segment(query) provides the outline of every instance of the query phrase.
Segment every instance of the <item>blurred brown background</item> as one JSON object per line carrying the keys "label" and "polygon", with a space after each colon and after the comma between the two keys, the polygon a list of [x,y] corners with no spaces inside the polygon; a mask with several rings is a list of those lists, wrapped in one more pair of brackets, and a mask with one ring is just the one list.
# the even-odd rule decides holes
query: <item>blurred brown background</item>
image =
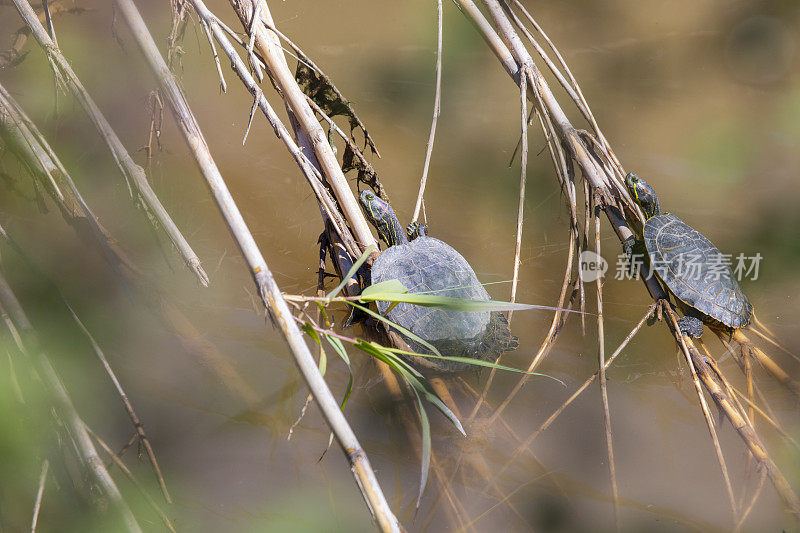
{"label": "blurred brown background", "polygon": [[[182,530],[318,531],[371,529],[370,520],[338,449],[318,461],[329,435],[315,407],[311,407],[289,443],[285,437],[307,394],[281,338],[259,312],[247,271],[169,115],[147,176],[213,279],[210,289],[199,288],[165,240],[156,237],[130,201],[126,187],[104,145],[71,96],[54,93],[52,74],[40,50],[30,42],[24,63],[0,72],[0,80],[43,131],[94,209],[148,275],[166,287],[173,301],[237,368],[263,401],[255,410],[244,404],[195,353],[188,351],[141,302],[129,301],[99,253],[82,245],[53,208],[41,214],[25,171],[11,155],[2,157],[2,224],[55,280],[106,351],[146,425],[177,503],[171,513]],[[566,58],[600,124],[626,169],[643,175],[658,190],[662,205],[702,231],[724,252],[763,255],[759,280],[742,283],[759,316],[789,348],[799,352],[800,183],[800,8],[796,2],[672,1],[653,3],[618,1],[525,2]],[[331,76],[367,125],[384,158],[373,161],[403,223],[410,217],[423,161],[434,93],[435,2],[291,1],[269,3],[278,26]],[[518,92],[476,32],[452,4],[444,2],[443,105],[425,200],[431,234],[450,243],[470,260],[482,282],[511,279],[520,163],[507,165],[519,137]],[[732,524],[723,482],[692,385],[675,356],[674,343],[663,326],[645,327],[609,372],[609,390],[624,530],[730,529]],[[222,171],[283,291],[308,294],[315,289],[320,219],[315,200],[289,155],[259,115],[244,147],[241,143],[252,100],[222,60],[229,93],[221,94],[208,44],[199,25],[191,22],[182,43],[181,74],[185,90]],[[485,491],[486,480],[467,463],[452,485],[479,530],[613,530],[599,389],[592,387],[538,440],[533,450],[552,478],[526,459],[496,479],[521,516],[496,503]],[[121,21],[113,28],[110,3],[81,0],[87,13],[57,17],[54,23],[61,48],[128,148],[142,165],[149,126],[148,96],[154,81]],[[357,385],[346,411],[396,512],[409,529],[435,531],[451,527],[444,501],[432,508],[440,488],[432,481],[415,522],[412,518],[420,466],[374,369],[363,354],[352,351]],[[55,362],[82,414],[109,441],[120,447],[130,435],[124,412],[85,341],[51,304],[43,284],[17,261],[7,261],[39,328],[69,356]],[[519,301],[553,305],[560,289],[567,244],[567,215],[541,135],[532,135]],[[507,421],[522,437],[531,433],[596,367],[596,333],[591,319],[583,338],[579,321],[572,317],[540,370],[568,384],[534,377],[506,412]],[[10,529],[27,527],[43,453],[60,454],[47,430],[32,430],[10,397],[0,420],[0,517]],[[604,225],[603,253],[612,265],[604,289],[608,354],[646,311],[649,300],[640,283],[612,280],[620,247],[616,236]],[[504,431],[468,427],[469,439],[461,438],[434,413],[434,448],[448,468],[461,450],[501,468],[515,447]],[[49,485],[40,521],[46,529],[99,527],[64,485]],[[504,363],[526,367],[550,325],[549,313],[515,313],[513,327],[522,344]],[[785,524],[775,492],[768,485],[745,529],[774,531]],[[779,418],[797,435],[796,403],[774,381],[760,381]],[[137,2],[163,52],[170,21],[169,2]],[[745,456],[739,438],[724,424],[719,433],[736,489],[742,484]],[[797,456],[765,429],[767,444],[795,486],[800,487]],[[21,22],[12,6],[0,6],[0,44],[7,45]],[[330,387],[341,396],[348,378],[339,360],[328,370]],[[499,373],[490,398],[498,403],[517,381],[515,376]],[[240,26],[226,2],[215,0],[208,6],[238,31]],[[720,365],[734,383],[742,384],[738,367],[727,357]],[[494,298],[508,299],[509,285],[489,286]],[[143,460],[134,470],[156,490]],[[280,110],[279,98],[269,89],[266,97]],[[716,356],[725,351],[717,341],[709,343]],[[487,376],[469,375],[474,387]]]}

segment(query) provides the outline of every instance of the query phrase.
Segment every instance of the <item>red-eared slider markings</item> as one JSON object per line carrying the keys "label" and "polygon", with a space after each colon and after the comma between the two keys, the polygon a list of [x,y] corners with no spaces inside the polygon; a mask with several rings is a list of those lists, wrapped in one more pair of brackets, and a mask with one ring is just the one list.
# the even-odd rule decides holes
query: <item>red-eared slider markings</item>
{"label": "red-eared slider markings", "polygon": [[[413,293],[425,293],[463,299],[485,301],[491,299],[466,260],[455,250],[444,242],[424,235],[426,231],[416,228],[412,235],[420,235],[409,241],[390,205],[367,190],[359,196],[365,214],[389,247],[379,255],[372,267],[372,284],[397,278]],[[517,339],[511,334],[505,316],[499,312],[466,312],[437,309],[399,302],[390,311],[391,302],[377,302],[378,311],[391,321],[405,328],[434,346],[445,356],[493,360],[503,352],[517,348]],[[469,364],[431,359],[431,363],[443,370],[454,371],[469,368]],[[428,349],[411,339],[406,339],[411,348],[420,353],[427,353]]]}
{"label": "red-eared slider markings", "polygon": [[734,278],[726,257],[705,237],[672,214],[662,214],[648,219],[644,229],[643,235],[653,268],[674,294],[683,302],[725,325],[735,328],[746,326],[750,318],[750,305]]}
{"label": "red-eared slider markings", "polygon": [[[736,281],[730,267],[730,256],[725,256],[705,237],[673,214],[662,213],[658,200],[652,187],[633,173],[626,176],[626,186],[631,196],[642,209],[646,219],[643,230],[643,239],[651,266],[667,287],[688,309],[684,310],[686,316],[679,321],[682,332],[695,336],[701,336],[703,322],[717,326],[721,325],[736,329],[748,326],[752,316],[752,307]],[[625,250],[630,254],[635,243],[632,238],[626,241]]]}

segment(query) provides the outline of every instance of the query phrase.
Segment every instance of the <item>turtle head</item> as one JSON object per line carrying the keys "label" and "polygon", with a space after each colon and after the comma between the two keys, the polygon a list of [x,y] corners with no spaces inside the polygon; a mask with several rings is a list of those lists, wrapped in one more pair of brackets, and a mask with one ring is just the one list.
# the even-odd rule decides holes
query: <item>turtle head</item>
{"label": "turtle head", "polygon": [[360,203],[367,219],[376,229],[380,237],[390,246],[407,243],[408,239],[392,207],[387,202],[368,190],[363,190],[359,196]]}
{"label": "turtle head", "polygon": [[625,179],[627,189],[633,200],[641,207],[646,219],[650,218],[661,213],[659,202],[654,190],[646,181],[640,178],[635,173],[628,173]]}

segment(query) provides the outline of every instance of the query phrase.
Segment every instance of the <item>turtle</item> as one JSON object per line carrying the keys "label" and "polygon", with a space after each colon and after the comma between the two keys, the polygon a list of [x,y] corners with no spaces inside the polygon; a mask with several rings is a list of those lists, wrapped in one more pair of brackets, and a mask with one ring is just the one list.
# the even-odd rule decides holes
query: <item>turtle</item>
{"label": "turtle", "polygon": [[632,199],[642,208],[645,220],[641,242],[630,236],[622,245],[632,264],[634,251],[644,251],[652,270],[678,301],[684,316],[678,322],[681,333],[696,338],[701,336],[704,324],[712,328],[731,331],[749,326],[753,315],[752,305],[738,284],[729,265],[729,257],[722,254],[707,238],[673,214],[661,211],[659,201],[652,186],[635,174],[629,173],[624,181]]}
{"label": "turtle", "polygon": [[[371,284],[398,279],[409,291],[482,301],[490,300],[489,295],[464,257],[445,242],[429,236],[426,224],[411,223],[405,231],[389,203],[368,190],[363,190],[359,198],[366,217],[388,247],[378,255],[371,268]],[[406,329],[435,347],[442,356],[468,358],[494,362],[502,353],[516,349],[519,340],[511,334],[509,324],[504,314],[498,311],[459,311],[438,309],[405,303],[392,306],[392,302],[377,301],[378,312],[392,322]],[[443,372],[459,372],[473,365],[465,362],[428,358],[430,365]],[[431,354],[430,350],[416,340],[405,337],[406,342],[416,353]]]}

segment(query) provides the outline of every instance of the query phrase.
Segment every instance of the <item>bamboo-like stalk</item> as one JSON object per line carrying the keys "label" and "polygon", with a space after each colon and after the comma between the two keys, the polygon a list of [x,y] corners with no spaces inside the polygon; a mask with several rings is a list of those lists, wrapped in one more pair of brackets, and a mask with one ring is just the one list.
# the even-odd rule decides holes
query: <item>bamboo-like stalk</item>
{"label": "bamboo-like stalk", "polygon": [[[528,117],[527,106],[528,102],[527,91],[528,84],[520,84],[520,105],[521,127],[521,139],[519,195],[516,239],[513,266],[512,283],[510,301],[515,303],[518,282],[524,217],[524,211],[527,177],[528,151]],[[508,316],[509,328],[513,317],[513,311],[509,311]]]}
{"label": "bamboo-like stalk", "polygon": [[[255,32],[254,44],[267,66],[272,80],[286,102],[287,108],[298,122],[307,136],[328,183],[332,188],[342,210],[352,229],[355,237],[363,251],[373,244],[377,248],[377,243],[363,214],[350,188],[322,127],[316,118],[313,109],[309,106],[305,95],[299,86],[288,66],[277,34],[267,28],[275,26],[270,10],[265,0],[230,0],[231,5],[246,30]],[[259,12],[264,21],[251,21],[256,4],[260,5]]]}
{"label": "bamboo-like stalk", "polygon": [[[189,0],[200,18],[202,24],[219,44],[230,60],[232,68],[252,95],[259,108],[270,123],[278,138],[282,140],[301,170],[316,196],[324,215],[331,223],[339,239],[351,257],[358,258],[362,251],[356,242],[328,189],[322,183],[323,177],[318,168],[313,150],[307,149],[305,145],[299,146],[267,100],[258,84],[228,38],[232,32],[207,8],[202,0]],[[299,142],[306,141],[305,137],[299,136]]]}
{"label": "bamboo-like stalk", "polygon": [[49,468],[49,460],[43,460],[42,469],[39,480],[38,488],[33,510],[33,514],[31,522],[31,533],[35,533],[37,526],[40,511]]}
{"label": "bamboo-like stalk", "polygon": [[[570,160],[576,162],[584,178],[590,185],[618,238],[623,242],[633,235],[631,227],[641,225],[642,216],[632,202],[620,179],[625,173],[613,153],[605,148],[606,144],[577,129],[572,125],[522,42],[506,12],[508,6],[500,0],[482,0],[497,30],[489,24],[471,0],[454,0],[480,32],[516,84],[531,83],[532,96],[540,112],[552,121],[553,131]],[[755,458],[766,468],[776,489],[788,507],[795,512],[800,511],[800,501],[761,445],[755,432],[743,423],[741,428],[733,425]],[[698,377],[723,411],[731,410],[736,420],[741,420],[743,416],[736,411],[736,403],[722,387],[716,386],[712,378],[706,378],[698,370]],[[642,280],[654,301],[667,301],[668,295],[653,275],[643,272]],[[691,352],[698,352],[689,341],[685,341],[679,330],[671,326],[670,331],[690,365],[700,367]],[[720,460],[723,476],[727,478],[724,462]],[[704,405],[704,415],[708,421],[707,409]],[[705,402],[700,392],[701,406]],[[713,426],[709,427],[713,438]],[[575,103],[582,108],[582,102]],[[548,137],[548,143],[555,141]]]}
{"label": "bamboo-like stalk", "polygon": [[161,491],[167,503],[171,504],[173,503],[168,491],[164,478],[149,439],[146,434],[142,423],[133,406],[106,357],[99,345],[72,308],[72,307],[65,303],[74,320],[89,342],[93,350],[100,361],[118,393],[130,420],[136,432],[152,466]]}
{"label": "bamboo-like stalk", "polygon": [[[262,300],[274,323],[283,333],[298,367],[338,442],[346,456],[364,498],[375,519],[383,531],[399,531],[399,523],[391,511],[369,463],[367,456],[357,439],[323,378],[307,345],[261,253],[212,157],[198,123],[174,77],[169,70],[138,11],[131,0],[117,0],[117,4],[169,102],[179,128],[185,139],[238,246],[248,265]],[[273,66],[268,64],[271,73]]]}
{"label": "bamboo-like stalk", "polygon": [[188,266],[194,273],[203,286],[207,286],[209,281],[208,277],[201,265],[198,257],[192,249],[150,186],[142,168],[134,162],[110,124],[85,88],[56,44],[47,32],[27,0],[13,0],[14,5],[48,58],[67,87],[80,104],[108,146],[117,165],[127,181],[129,188],[133,186],[149,211],[161,226]]}
{"label": "bamboo-like stalk", "polygon": [[443,11],[442,0],[437,0],[437,49],[436,72],[436,83],[433,114],[427,143],[422,175],[417,198],[411,220],[412,223],[416,222],[419,216],[422,205],[427,180],[428,172],[434,144],[436,130],[438,119],[440,115],[441,95],[442,63],[443,18]]}
{"label": "bamboo-like stalk", "polygon": [[[605,343],[602,277],[598,276],[596,280],[597,319],[598,352],[599,380],[603,410],[606,446],[609,474],[615,516],[616,530],[620,531],[620,521],[619,496],[616,475],[609,402],[608,398],[605,359]],[[595,253],[601,258],[601,241],[600,222],[598,214],[592,209],[592,217],[594,221],[595,233]],[[594,207],[594,202],[589,202],[592,208]]]}
{"label": "bamboo-like stalk", "polygon": [[44,351],[33,327],[2,271],[0,271],[0,307],[8,316],[8,326],[14,329],[13,333],[20,342],[20,349],[30,357],[52,400],[63,422],[69,430],[87,470],[94,480],[102,489],[127,530],[133,532],[141,532],[141,528],[121,494],[116,484],[105,467],[94,446],[83,422],[76,410],[66,389],[51,364],[48,356]]}

